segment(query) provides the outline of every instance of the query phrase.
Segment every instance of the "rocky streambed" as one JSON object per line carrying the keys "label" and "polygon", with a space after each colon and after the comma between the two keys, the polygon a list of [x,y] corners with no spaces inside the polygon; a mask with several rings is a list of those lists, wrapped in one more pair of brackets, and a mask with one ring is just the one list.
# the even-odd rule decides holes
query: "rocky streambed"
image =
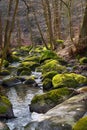
{"label": "rocky streambed", "polygon": [[[28,47],[21,47],[19,51],[19,49],[14,50],[12,54],[8,59],[4,60],[3,65],[2,71],[0,73],[0,119],[1,123],[0,125],[0,129],[6,130],[10,129],[11,130],[62,130],[78,130],[77,126],[73,126],[77,123],[79,119],[86,120],[86,119],[87,118],[83,119],[87,112],[87,57],[82,57],[79,59],[70,60],[69,62],[65,61],[64,59],[60,57],[54,52],[43,47],[39,46],[35,48],[30,47],[26,46]],[[87,128],[86,125],[85,128]],[[4,109],[1,108],[3,107]]]}

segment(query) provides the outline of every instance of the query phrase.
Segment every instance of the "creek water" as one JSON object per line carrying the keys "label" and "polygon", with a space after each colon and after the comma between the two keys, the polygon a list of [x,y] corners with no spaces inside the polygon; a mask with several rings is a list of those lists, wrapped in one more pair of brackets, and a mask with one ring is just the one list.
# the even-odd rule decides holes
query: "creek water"
{"label": "creek water", "polygon": [[9,88],[3,88],[3,91],[11,102],[13,106],[13,110],[14,114],[16,117],[16,118],[8,120],[6,122],[10,129],[11,130],[24,130],[24,126],[25,126],[30,122],[33,120],[37,120],[38,119],[40,114],[36,113],[30,113],[29,106],[30,103],[32,98],[33,98],[35,94],[39,94],[43,93],[42,87],[40,86],[42,86],[40,76],[41,78],[41,73],[39,72],[32,72],[32,76],[33,74],[36,78],[36,82],[38,83],[39,87],[35,88],[34,86],[34,88],[31,86],[26,85],[22,84]]}

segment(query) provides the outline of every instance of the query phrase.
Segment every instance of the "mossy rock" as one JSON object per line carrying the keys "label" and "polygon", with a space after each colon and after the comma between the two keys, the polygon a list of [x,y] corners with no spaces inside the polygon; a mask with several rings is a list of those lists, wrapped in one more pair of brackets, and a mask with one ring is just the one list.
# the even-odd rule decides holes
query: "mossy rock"
{"label": "mossy rock", "polygon": [[87,130],[87,116],[82,118],[74,125],[73,130]]}
{"label": "mossy rock", "polygon": [[[9,62],[6,60],[3,61],[3,66],[6,67],[10,66],[9,65]],[[1,58],[0,61],[1,63]]]}
{"label": "mossy rock", "polygon": [[51,71],[55,71],[59,73],[65,72],[66,71],[66,67],[59,64],[60,63],[56,60],[51,60],[49,61],[43,65],[42,65],[41,69],[42,67],[42,73],[50,72]]}
{"label": "mossy rock", "polygon": [[4,67],[8,67],[9,66],[9,62],[6,60],[5,59],[3,63]]}
{"label": "mossy rock", "polygon": [[29,57],[29,56],[25,58],[24,61],[31,61],[39,63],[40,61],[40,57],[38,56],[33,56]]}
{"label": "mossy rock", "polygon": [[20,58],[18,56],[14,55],[10,55],[7,59],[10,63],[17,62],[21,61],[20,60]]}
{"label": "mossy rock", "polygon": [[87,63],[87,57],[83,57],[82,58],[81,57],[79,61],[82,65],[83,64]]}
{"label": "mossy rock", "polygon": [[54,88],[62,87],[66,87],[75,88],[80,86],[81,85],[87,84],[87,77],[83,76],[79,74],[71,73],[67,74],[69,73],[64,73],[66,74],[58,74],[53,77],[52,82]]}
{"label": "mossy rock", "polygon": [[24,84],[29,85],[31,87],[38,87],[38,85],[34,79],[32,78],[27,78],[29,79],[25,80]]}
{"label": "mossy rock", "polygon": [[42,84],[43,84],[43,90],[48,90],[52,89],[52,80],[48,78],[45,78]]}
{"label": "mossy rock", "polygon": [[1,96],[0,94],[0,114],[5,114],[8,110],[8,109],[11,105],[10,101],[4,96]]}
{"label": "mossy rock", "polygon": [[46,50],[42,52],[40,60],[41,63],[48,59],[57,59],[58,57],[56,53],[50,50]]}
{"label": "mossy rock", "polygon": [[25,75],[30,75],[31,73],[31,69],[25,66],[21,67],[20,66],[17,70],[17,75],[22,75],[20,76]]}
{"label": "mossy rock", "polygon": [[50,71],[52,72],[48,72],[42,75],[43,79],[43,80],[47,78],[51,79],[56,75],[58,74],[57,71]]}
{"label": "mossy rock", "polygon": [[2,85],[7,87],[11,87],[16,85],[21,84],[21,79],[20,81],[18,77],[12,77],[8,79],[4,79],[2,82]]}
{"label": "mossy rock", "polygon": [[35,68],[39,66],[39,63],[34,62],[30,61],[24,61],[26,62],[22,62],[20,65],[20,67],[26,67],[32,69],[30,70],[35,70]]}
{"label": "mossy rock", "polygon": [[6,118],[7,119],[15,117],[14,116],[12,108],[12,104],[11,103],[7,97],[3,96],[0,95],[0,118]]}
{"label": "mossy rock", "polygon": [[0,73],[1,77],[2,76],[10,75],[10,74],[9,70],[1,70]]}
{"label": "mossy rock", "polygon": [[59,104],[65,100],[65,99],[69,97],[72,92],[67,88],[59,88],[61,89],[52,90],[44,94],[36,95],[34,97],[31,102],[30,109],[31,112],[35,111],[36,112],[41,113],[45,113],[46,112],[53,107],[58,104]]}

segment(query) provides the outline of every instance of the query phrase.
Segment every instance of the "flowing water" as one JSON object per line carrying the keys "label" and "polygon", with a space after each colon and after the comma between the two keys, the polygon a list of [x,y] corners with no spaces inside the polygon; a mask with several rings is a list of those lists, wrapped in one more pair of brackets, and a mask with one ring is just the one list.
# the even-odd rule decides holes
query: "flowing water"
{"label": "flowing water", "polygon": [[11,130],[24,130],[24,126],[25,126],[30,122],[33,120],[37,119],[39,115],[38,113],[30,113],[29,106],[30,103],[32,98],[33,98],[35,94],[39,94],[44,92],[43,91],[41,87],[42,83],[41,85],[41,81],[40,76],[41,78],[41,73],[39,72],[32,72],[32,76],[33,74],[36,78],[36,82],[37,82],[39,86],[38,88],[34,88],[30,86],[22,84],[23,85],[18,85],[10,88],[4,89],[3,89],[10,100],[13,106],[14,115],[18,118],[11,119],[6,122],[10,129]]}

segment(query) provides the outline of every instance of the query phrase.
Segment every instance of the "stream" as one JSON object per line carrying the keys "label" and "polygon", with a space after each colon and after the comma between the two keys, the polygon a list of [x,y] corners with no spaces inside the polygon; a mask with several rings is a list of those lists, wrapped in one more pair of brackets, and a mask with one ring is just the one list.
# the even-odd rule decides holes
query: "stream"
{"label": "stream", "polygon": [[10,88],[6,88],[4,89],[3,87],[3,90],[6,95],[11,102],[13,106],[13,110],[14,114],[16,117],[17,118],[7,120],[6,122],[10,129],[11,130],[24,130],[24,126],[25,126],[30,122],[33,120],[37,120],[38,119],[40,114],[36,113],[30,113],[29,106],[30,103],[32,98],[33,98],[35,94],[39,94],[43,93],[42,87],[40,86],[42,86],[40,76],[41,78],[41,73],[39,72],[32,72],[32,75],[36,77],[36,82],[38,83],[39,87],[35,88],[34,86],[34,88],[27,85],[21,84],[23,85],[18,85]]}

